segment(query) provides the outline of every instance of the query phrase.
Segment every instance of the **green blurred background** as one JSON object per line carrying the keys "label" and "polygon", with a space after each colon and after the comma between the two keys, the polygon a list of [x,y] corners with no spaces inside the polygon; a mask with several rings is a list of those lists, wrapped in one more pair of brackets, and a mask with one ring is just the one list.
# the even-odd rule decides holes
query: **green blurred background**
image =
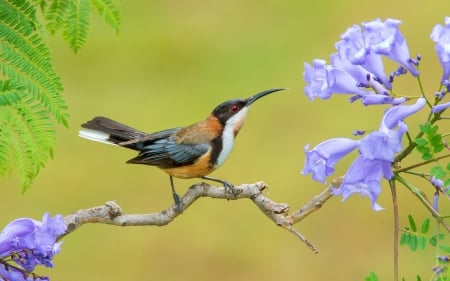
{"label": "green blurred background", "polygon": [[[318,58],[329,58],[340,35],[351,25],[381,17],[391,17],[403,20],[401,30],[407,39],[412,57],[419,53],[423,56],[421,67],[425,89],[430,95],[437,89],[441,71],[429,35],[433,26],[444,21],[444,16],[450,14],[450,1],[368,1],[364,0],[320,1],[239,0],[219,1],[182,0],[154,1],[125,1],[121,2],[122,23],[119,36],[115,37],[111,29],[98,18],[94,18],[87,43],[77,55],[72,54],[60,38],[49,38],[56,67],[62,78],[71,114],[70,129],[59,128],[54,159],[42,170],[33,187],[22,196],[16,178],[2,179],[2,205],[1,226],[22,215],[39,219],[44,212],[68,214],[78,209],[100,205],[109,200],[115,200],[129,213],[157,212],[172,204],[168,176],[156,168],[124,164],[127,159],[134,157],[134,152],[77,138],[78,125],[97,115],[107,116],[148,132],[194,123],[206,117],[217,104],[232,98],[247,97],[259,91],[276,87],[291,88],[259,101],[251,108],[246,125],[240,134],[233,152],[222,168],[212,175],[237,184],[264,181],[270,185],[269,196],[276,201],[289,203],[292,209],[298,208],[325,187],[300,174],[304,161],[303,147],[335,136],[350,137],[354,129],[377,129],[384,107],[365,107],[347,102],[347,96],[335,96],[331,100],[310,102],[303,93],[303,63]],[[39,271],[50,275],[52,280],[247,280],[363,280],[369,271],[377,271],[381,280],[392,280],[393,215],[389,189],[385,185],[379,201],[387,210],[375,213],[370,207],[369,201],[355,196],[343,204],[339,198],[333,198],[320,210],[296,226],[321,251],[316,256],[292,235],[277,227],[247,200],[234,201],[201,199],[168,226],[123,228],[105,225],[87,225],[65,238],[61,253],[55,257],[55,269]],[[434,253],[432,249],[412,254],[406,249],[400,249],[400,270],[409,281],[417,275],[430,276]],[[401,222],[405,226],[407,214],[413,213],[420,221],[429,215],[413,196],[401,186],[399,190]],[[398,94],[417,94],[417,82],[409,76],[398,79],[394,85]],[[175,180],[177,190],[182,193],[198,180]],[[352,160],[352,155],[337,166],[336,175],[342,175]],[[433,190],[423,181],[415,181],[430,197]],[[409,118],[411,131],[423,115]],[[448,207],[441,210],[448,214]]]}

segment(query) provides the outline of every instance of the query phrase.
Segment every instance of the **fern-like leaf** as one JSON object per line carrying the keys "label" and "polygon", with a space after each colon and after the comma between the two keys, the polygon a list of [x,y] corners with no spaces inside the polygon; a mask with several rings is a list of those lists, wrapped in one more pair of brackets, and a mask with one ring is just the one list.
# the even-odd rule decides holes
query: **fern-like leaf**
{"label": "fern-like leaf", "polygon": [[52,0],[48,7],[45,14],[45,18],[47,22],[46,26],[49,31],[53,35],[62,27],[66,19],[70,5],[70,1],[68,0]]}
{"label": "fern-like leaf", "polygon": [[90,14],[89,1],[87,0],[76,0],[71,2],[71,3],[67,9],[67,17],[65,22],[64,22],[62,35],[64,39],[68,42],[73,51],[76,53],[86,41],[90,23],[89,18]]}
{"label": "fern-like leaf", "polygon": [[23,86],[15,85],[13,80],[6,80],[4,81],[0,80],[0,106],[3,106],[12,105],[18,102],[24,94],[24,88]]}
{"label": "fern-like leaf", "polygon": [[31,98],[27,99],[22,99],[13,106],[3,107],[0,116],[0,175],[7,173],[11,173],[13,169],[17,169],[22,185],[23,192],[30,187],[40,168],[44,166],[50,156],[52,156],[52,147],[54,146],[55,132],[50,118],[47,117],[46,110],[41,105]]}
{"label": "fern-like leaf", "polygon": [[22,85],[52,113],[55,119],[67,126],[67,105],[60,95],[62,88],[59,77],[52,66],[49,51],[36,27],[38,25],[34,7],[30,5],[27,1],[14,1],[8,2],[0,0],[0,70],[4,76],[9,78]]}
{"label": "fern-like leaf", "polygon": [[116,34],[119,32],[120,20],[120,14],[116,3],[112,0],[91,0],[92,5],[97,9],[98,14],[104,18],[105,22],[109,24],[115,30]]}
{"label": "fern-like leaf", "polygon": [[[52,124],[54,119],[67,126],[67,106],[61,95],[62,87],[60,80],[51,63],[50,53],[47,46],[43,41],[41,33],[41,27],[37,19],[35,7],[27,0],[0,0],[0,79],[0,131],[0,176],[10,174],[14,169],[18,172],[23,191],[30,187],[33,180],[52,154],[52,148],[54,144],[54,129]],[[45,6],[43,0],[40,5]]]}

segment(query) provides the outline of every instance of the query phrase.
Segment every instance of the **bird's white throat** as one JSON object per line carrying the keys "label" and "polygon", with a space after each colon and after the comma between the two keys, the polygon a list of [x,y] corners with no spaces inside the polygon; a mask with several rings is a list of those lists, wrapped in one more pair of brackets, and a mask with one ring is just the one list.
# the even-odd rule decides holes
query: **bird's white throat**
{"label": "bird's white throat", "polygon": [[244,124],[248,110],[248,107],[244,107],[237,113],[229,119],[227,121],[224,127],[222,135],[222,149],[217,159],[215,166],[216,168],[222,165],[227,158],[231,152],[234,144],[235,137]]}

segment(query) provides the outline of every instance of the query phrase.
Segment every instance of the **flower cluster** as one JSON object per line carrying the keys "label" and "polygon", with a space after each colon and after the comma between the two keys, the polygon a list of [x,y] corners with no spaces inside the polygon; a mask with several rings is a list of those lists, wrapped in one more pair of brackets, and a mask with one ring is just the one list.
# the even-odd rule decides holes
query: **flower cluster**
{"label": "flower cluster", "polygon": [[[312,65],[305,63],[304,79],[308,82],[304,92],[312,101],[315,97],[326,99],[333,94],[353,94],[351,102],[361,98],[363,105],[384,104],[399,104],[405,102],[405,98],[396,98],[389,95],[394,77],[404,74],[409,70],[413,76],[418,76],[419,72],[416,68],[420,57],[411,60],[405,39],[398,28],[400,20],[388,19],[384,22],[378,19],[371,22],[363,23],[364,31],[357,25],[350,27],[341,37],[341,41],[336,43],[337,53],[331,54],[331,65],[326,65],[326,61],[318,59],[314,60]],[[400,67],[388,76],[385,73],[382,58],[384,56],[400,64]]]}
{"label": "flower cluster", "polygon": [[28,218],[20,218],[13,221],[6,226],[0,234],[0,280],[28,281],[33,280],[49,280],[48,277],[37,276],[33,271],[36,265],[43,265],[47,267],[53,267],[52,259],[55,254],[59,252],[61,243],[56,241],[57,236],[62,234],[67,230],[62,215],[57,215],[52,218],[45,214],[42,221],[38,221]]}
{"label": "flower cluster", "polygon": [[[312,64],[305,63],[304,79],[307,83],[304,91],[311,101],[315,98],[328,99],[333,94],[351,94],[350,103],[360,99],[365,106],[372,105],[387,104],[392,105],[384,113],[378,129],[369,133],[359,140],[344,138],[335,138],[324,141],[310,150],[308,144],[305,148],[306,162],[302,174],[311,174],[314,180],[325,183],[327,177],[333,174],[335,165],[340,159],[356,149],[360,153],[349,168],[340,187],[332,190],[335,195],[342,195],[344,200],[353,193],[359,193],[363,196],[368,196],[372,203],[372,209],[379,210],[383,208],[376,202],[381,190],[381,182],[383,178],[389,180],[394,176],[392,165],[395,160],[395,155],[402,150],[402,139],[408,128],[403,119],[421,110],[428,103],[424,97],[420,97],[412,104],[406,104],[411,98],[392,95],[391,90],[394,77],[408,73],[415,77],[419,76],[418,66],[420,57],[410,58],[408,47],[405,39],[398,27],[401,21],[393,19],[388,19],[383,22],[379,19],[362,24],[362,28],[356,25],[352,26],[341,36],[341,41],[336,43],[337,52],[331,55],[331,65],[327,65],[325,60],[315,59]],[[434,28],[431,37],[436,43],[436,51],[445,71],[441,82],[445,88],[436,99],[440,101],[450,89],[450,18],[446,18],[446,23],[445,27],[438,25]],[[383,57],[393,61],[400,66],[388,76],[384,73]],[[450,104],[440,104],[436,103],[432,108],[435,114],[449,108]],[[365,131],[355,131],[354,136],[364,135]]]}

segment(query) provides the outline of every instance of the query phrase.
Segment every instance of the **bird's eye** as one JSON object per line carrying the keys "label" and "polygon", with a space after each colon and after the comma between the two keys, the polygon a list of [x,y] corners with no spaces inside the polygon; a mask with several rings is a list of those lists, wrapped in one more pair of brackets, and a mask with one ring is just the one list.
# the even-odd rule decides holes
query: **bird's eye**
{"label": "bird's eye", "polygon": [[230,111],[233,113],[235,113],[239,111],[239,109],[238,105],[233,105],[230,107]]}

